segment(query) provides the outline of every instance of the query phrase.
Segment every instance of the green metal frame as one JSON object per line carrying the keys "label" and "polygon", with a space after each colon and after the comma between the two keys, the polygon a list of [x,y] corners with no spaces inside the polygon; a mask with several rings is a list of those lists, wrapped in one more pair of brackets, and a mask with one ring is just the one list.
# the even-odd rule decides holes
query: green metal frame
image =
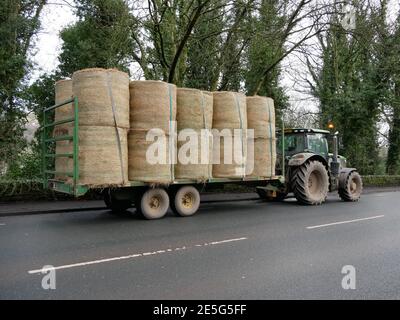
{"label": "green metal frame", "polygon": [[[84,195],[90,189],[85,186],[78,185],[79,179],[79,123],[78,100],[77,98],[73,98],[48,108],[44,109],[43,114],[42,139],[42,163],[43,183],[44,189],[51,187],[53,190],[64,193],[71,194],[78,197]],[[56,109],[71,103],[73,103],[74,109],[74,117],[48,123],[49,113],[54,112]],[[54,160],[57,158],[73,158],[73,172],[58,172],[54,170],[49,170],[49,159],[51,160],[54,168]],[[73,145],[73,153],[69,154],[65,154],[49,153],[49,144],[53,144],[59,141],[72,141]],[[73,123],[73,134],[64,136],[52,137],[52,129],[55,127],[67,123]],[[72,178],[73,183],[69,184],[63,181],[56,180],[54,175],[60,175],[67,176]],[[50,175],[54,177],[49,178]]]}

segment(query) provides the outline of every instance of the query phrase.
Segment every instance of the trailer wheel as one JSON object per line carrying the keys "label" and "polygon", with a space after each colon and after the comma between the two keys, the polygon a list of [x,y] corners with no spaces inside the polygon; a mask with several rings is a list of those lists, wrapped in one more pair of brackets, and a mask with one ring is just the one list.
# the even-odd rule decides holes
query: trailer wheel
{"label": "trailer wheel", "polygon": [[104,201],[106,205],[107,208],[110,209],[112,214],[122,214],[120,215],[126,214],[126,210],[132,207],[131,202],[132,201],[126,200],[117,200],[108,192],[104,192],[103,197],[104,195]]}
{"label": "trailer wheel", "polygon": [[195,187],[191,186],[183,186],[178,191],[171,194],[171,208],[174,213],[179,216],[184,217],[188,217],[194,215],[198,211],[200,204],[200,193]]}
{"label": "trailer wheel", "polygon": [[145,192],[141,198],[140,203],[140,212],[143,216],[145,218],[149,220],[159,219],[163,218],[166,214],[168,210],[170,202],[167,192],[164,189],[158,188],[154,189],[150,189]]}
{"label": "trailer wheel", "polygon": [[311,161],[305,163],[296,170],[293,171],[293,175],[290,180],[292,185],[291,187],[296,198],[299,203],[307,205],[318,205],[322,204],[326,200],[329,189],[329,177],[327,171],[325,167],[321,162],[317,161]]}
{"label": "trailer wheel", "polygon": [[269,202],[280,202],[284,201],[287,196],[287,193],[285,192],[277,192],[275,197],[269,195],[267,191],[263,189],[259,188],[257,188],[256,191],[260,199]]}
{"label": "trailer wheel", "polygon": [[361,177],[358,172],[354,171],[348,175],[345,183],[343,187],[339,188],[338,192],[340,197],[343,201],[350,202],[354,202],[359,200],[361,196],[363,188],[362,178]]}

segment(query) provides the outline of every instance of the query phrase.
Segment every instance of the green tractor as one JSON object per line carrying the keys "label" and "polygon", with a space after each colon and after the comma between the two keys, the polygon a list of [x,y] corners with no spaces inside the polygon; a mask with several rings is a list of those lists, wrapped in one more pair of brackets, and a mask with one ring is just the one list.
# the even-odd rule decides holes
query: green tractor
{"label": "green tractor", "polygon": [[[285,176],[285,184],[279,188],[272,190],[268,188],[258,188],[257,191],[261,198],[274,201],[282,201],[289,193],[293,193],[299,203],[307,205],[320,205],[325,201],[329,192],[337,190],[341,199],[345,201],[358,201],[362,192],[363,186],[361,177],[355,168],[347,168],[346,163],[346,159],[342,156],[338,155],[338,133],[332,134],[328,131],[316,129],[285,129],[283,135],[280,131],[278,135],[277,154],[277,174]],[[329,144],[333,149],[331,154],[329,150]]]}

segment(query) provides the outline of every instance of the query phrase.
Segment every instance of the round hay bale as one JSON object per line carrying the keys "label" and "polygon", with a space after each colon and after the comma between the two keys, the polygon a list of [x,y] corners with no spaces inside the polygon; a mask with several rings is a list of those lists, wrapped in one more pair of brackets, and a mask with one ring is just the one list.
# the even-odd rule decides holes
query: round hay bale
{"label": "round hay bale", "polygon": [[[127,138],[128,130],[120,128],[118,130],[121,147],[121,154],[120,154],[117,135],[115,127],[103,126],[83,126],[79,128],[79,184],[98,187],[113,186],[122,186],[128,182],[128,159]],[[121,168],[121,157],[122,159],[122,171]]]}
{"label": "round hay bale", "polygon": [[245,175],[245,167],[247,150],[247,121],[246,98],[244,94],[233,92],[213,92],[213,101],[213,129],[218,131],[213,131],[213,169],[212,176],[218,178],[243,178]]}
{"label": "round hay bale", "polygon": [[246,176],[256,178],[269,178],[275,176],[276,158],[276,139],[264,138],[255,138],[253,141],[249,140],[247,149],[248,155],[247,154],[246,172]]}
{"label": "round hay bale", "polygon": [[130,128],[133,130],[148,130],[156,128],[162,129],[166,134],[170,134],[170,120],[175,121],[177,108],[176,97],[176,86],[174,85],[159,81],[132,81],[129,86],[130,90]]}
{"label": "round hay bale", "polygon": [[[175,166],[175,177],[178,179],[189,179],[204,182],[212,177],[212,157],[213,153],[212,140],[212,135],[211,130],[205,129],[201,130],[182,130],[180,133],[181,139],[178,136],[177,147],[177,163]],[[187,140],[182,141],[181,140],[184,136]]]}
{"label": "round hay bale", "polygon": [[254,129],[254,138],[275,138],[275,114],[273,100],[269,98],[258,96],[253,96],[251,97],[247,97],[247,119],[248,129]]}
{"label": "round hay bale", "polygon": [[[72,80],[61,80],[55,83],[55,104],[63,103],[73,97],[72,90]],[[71,103],[55,109],[55,116],[54,121],[60,121],[69,118],[73,117],[73,103]],[[73,163],[72,159],[68,158],[55,158],[55,170],[58,172],[72,172],[73,168]],[[68,135],[72,133],[73,123],[68,123],[60,125],[53,128],[53,137]],[[72,141],[56,141],[56,153],[60,154],[63,153],[69,153],[72,149]],[[68,177],[64,175],[60,174],[56,174],[55,179],[63,181],[66,181]]]}
{"label": "round hay bale", "polygon": [[177,88],[177,116],[176,118],[178,131],[189,128],[194,130],[205,129],[212,129],[213,109],[213,97],[211,93],[195,89],[183,88]]}
{"label": "round hay bale", "polygon": [[[121,146],[121,154],[119,148],[117,135],[115,127],[103,126],[81,126],[79,129],[79,177],[78,184],[95,187],[118,186],[122,186],[128,182],[128,160],[127,139],[128,129],[118,128],[118,132]],[[73,158],[56,158],[56,171],[69,172],[73,171]],[[73,143],[61,144],[57,143],[57,153],[73,153]],[[62,176],[58,179],[64,180],[71,184],[74,182],[71,177]],[[120,154],[122,161],[122,171],[121,166]],[[72,128],[68,134],[72,134]]]}
{"label": "round hay bale", "polygon": [[213,129],[237,129],[241,128],[246,129],[247,127],[247,118],[246,101],[246,97],[244,94],[235,92],[213,92]]}
{"label": "round hay bale", "polygon": [[[212,177],[212,136],[211,131],[212,125],[213,103],[213,95],[209,92],[202,91],[195,89],[177,88],[177,119],[178,135],[184,134],[187,140],[177,142],[177,148],[178,154],[177,163],[175,166],[175,177],[179,179],[190,179],[200,181],[204,181]],[[189,162],[187,164],[189,157],[192,157]]]}
{"label": "round hay bale", "polygon": [[276,117],[274,101],[272,98],[268,97],[267,98],[269,106],[269,110],[271,111],[271,115],[269,121],[270,122],[275,123],[276,121]]}
{"label": "round hay bale", "polygon": [[[173,181],[173,165],[171,165],[170,156],[170,145],[169,136],[165,136],[164,140],[147,141],[146,137],[149,131],[145,130],[130,130],[128,137],[128,155],[129,171],[128,176],[130,181],[139,181],[158,184],[167,184]],[[156,148],[155,142],[159,144],[160,148]],[[156,163],[158,159],[160,163]]]}
{"label": "round hay bale", "polygon": [[248,97],[247,98],[248,129],[254,129],[254,140],[252,141],[248,140],[248,148],[246,170],[246,175],[253,177],[271,177],[275,175],[276,153],[275,113],[273,99],[265,97],[256,96]]}
{"label": "round hay bale", "polygon": [[[55,104],[59,104],[71,99],[73,97],[72,88],[72,80],[66,80],[61,80],[55,83]],[[74,103],[70,103],[55,109],[55,121],[59,121],[64,120],[73,116],[74,112]],[[54,128],[54,136],[64,135],[68,130],[68,128],[73,126],[73,123],[63,124],[58,126]]]}
{"label": "round hay bale", "polygon": [[73,84],[73,95],[78,98],[79,108],[79,125],[102,126],[109,126],[114,127],[115,125],[113,114],[112,100],[110,96],[109,87],[110,85],[115,108],[115,116],[118,128],[129,128],[129,75],[116,69],[105,69],[95,68],[81,70],[74,73],[72,78]]}

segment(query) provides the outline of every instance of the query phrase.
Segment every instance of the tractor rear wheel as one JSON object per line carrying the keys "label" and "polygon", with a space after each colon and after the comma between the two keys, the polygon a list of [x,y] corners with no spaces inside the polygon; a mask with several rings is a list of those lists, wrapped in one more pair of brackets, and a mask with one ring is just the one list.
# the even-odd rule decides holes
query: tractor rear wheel
{"label": "tractor rear wheel", "polygon": [[309,161],[292,171],[291,182],[291,187],[296,198],[299,203],[307,205],[320,205],[326,200],[329,189],[329,178],[328,173],[324,165],[319,161]]}
{"label": "tractor rear wheel", "polygon": [[359,200],[360,199],[363,188],[362,178],[361,177],[358,172],[354,171],[347,176],[347,177],[343,187],[339,188],[339,195],[342,200],[348,202],[354,202]]}

